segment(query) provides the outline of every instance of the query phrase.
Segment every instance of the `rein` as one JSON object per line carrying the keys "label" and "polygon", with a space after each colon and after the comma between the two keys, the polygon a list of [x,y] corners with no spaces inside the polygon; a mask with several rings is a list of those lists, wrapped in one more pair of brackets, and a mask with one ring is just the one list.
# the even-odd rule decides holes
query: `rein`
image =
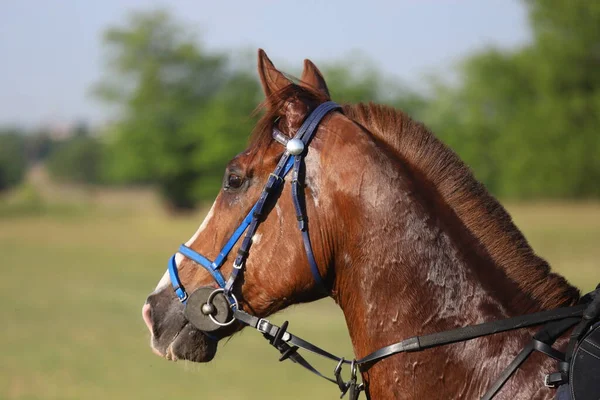
{"label": "rein", "polygon": [[[178,253],[194,261],[208,271],[219,287],[200,287],[189,295],[180,281],[175,254],[169,259],[168,270],[173,289],[180,302],[185,305],[184,314],[188,321],[210,338],[220,340],[209,333],[238,321],[257,330],[281,353],[280,362],[289,359],[318,376],[338,385],[342,397],[349,392],[349,400],[356,400],[365,385],[357,382],[357,370],[399,353],[413,352],[546,323],[507,367],[482,398],[486,400],[492,399],[525,360],[536,350],[558,361],[560,371],[546,376],[544,384],[552,388],[567,382],[564,371],[568,366],[571,355],[578,341],[600,317],[600,287],[583,297],[578,305],[464,327],[442,332],[408,338],[375,351],[360,359],[347,360],[330,353],[288,332],[288,320],[280,326],[272,324],[266,319],[256,317],[240,309],[238,301],[232,290],[240,271],[244,268],[252,243],[252,239],[262,218],[265,206],[272,193],[282,188],[286,176],[292,171],[291,192],[299,228],[312,275],[319,289],[328,294],[314,256],[304,210],[303,195],[299,181],[308,147],[322,119],[330,112],[342,109],[336,103],[329,101],[318,106],[306,119],[293,138],[289,139],[275,128],[273,134],[274,139],[286,148],[275,169],[270,175],[260,197],[213,261],[185,245],[180,246]],[[333,379],[324,375],[316,369],[297,352],[301,348],[336,362]],[[233,263],[233,269],[227,280],[220,271],[225,260],[243,235],[242,242]],[[575,325],[566,353],[562,353],[551,347],[556,340]],[[343,365],[350,365],[350,379],[345,382],[341,375]]]}

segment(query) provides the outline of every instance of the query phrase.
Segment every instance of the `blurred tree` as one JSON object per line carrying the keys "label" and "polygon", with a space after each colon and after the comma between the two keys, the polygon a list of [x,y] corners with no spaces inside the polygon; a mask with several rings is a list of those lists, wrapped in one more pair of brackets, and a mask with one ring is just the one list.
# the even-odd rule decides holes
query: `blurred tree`
{"label": "blurred tree", "polygon": [[[425,122],[466,160],[495,194],[515,198],[600,196],[600,158],[600,136],[597,132],[600,121],[600,48],[600,3],[581,0],[524,0],[530,11],[533,41],[521,49],[511,52],[489,49],[469,57],[461,64],[459,84],[455,85],[433,84],[434,94],[430,100],[386,77],[360,54],[322,68],[335,101],[352,103],[370,101],[390,104]],[[104,37],[108,58],[106,78],[96,87],[97,96],[118,110],[117,121],[108,130],[108,177],[115,182],[149,182],[157,184],[169,204],[176,208],[192,208],[200,201],[213,198],[218,188],[226,161],[243,148],[254,121],[248,117],[260,99],[257,81],[254,76],[238,72],[249,68],[234,68],[235,61],[198,45],[192,32],[163,11],[133,13],[126,25],[108,29]]]}
{"label": "blurred tree", "polygon": [[25,151],[25,143],[23,135],[19,133],[16,129],[4,129],[0,131],[0,192],[16,185],[21,182],[25,175],[27,165]]}
{"label": "blurred tree", "polygon": [[351,54],[346,59],[324,66],[323,73],[330,91],[332,98],[339,103],[355,103],[372,101],[376,101],[380,97],[381,81],[381,75],[375,66],[371,65],[362,54]]}
{"label": "blurred tree", "polygon": [[46,163],[50,176],[57,181],[73,183],[94,184],[102,182],[102,176],[103,146],[98,139],[77,133],[72,138],[58,144],[49,156]]}
{"label": "blurred tree", "polygon": [[540,137],[546,137],[545,153],[554,159],[543,164],[553,170],[541,179],[553,179],[556,183],[550,186],[551,194],[574,196],[600,196],[600,133],[600,7],[600,2],[581,0],[527,0],[534,37],[534,43],[530,61],[536,68],[532,76],[535,80],[537,98],[536,109],[541,127],[539,131]]}
{"label": "blurred tree", "polygon": [[377,67],[372,64],[364,54],[358,53],[353,53],[343,60],[324,66],[323,71],[325,77],[333,99],[340,103],[352,103],[369,102],[384,103],[400,109],[415,118],[421,118],[427,105],[427,101],[425,97],[410,89],[398,83],[397,80],[386,77]]}
{"label": "blurred tree", "polygon": [[90,136],[90,128],[86,122],[84,121],[79,121],[77,122],[76,122],[74,127],[73,130],[73,135],[76,137],[86,137]]}
{"label": "blurred tree", "polygon": [[25,141],[27,158],[28,163],[35,163],[46,159],[52,151],[55,143],[51,138],[48,131],[43,130],[39,130],[28,133],[25,137]]}
{"label": "blurred tree", "polygon": [[533,32],[533,42],[518,51],[508,52],[490,49],[466,58],[460,69],[460,83],[456,86],[440,85],[436,87],[434,99],[422,118],[472,166],[476,174],[495,194],[516,198],[549,197],[588,197],[600,195],[600,136],[597,131],[600,124],[600,52],[600,3],[581,0],[566,1],[556,0],[545,1],[527,0]]}
{"label": "blurred tree", "polygon": [[140,181],[156,183],[170,206],[179,209],[193,208],[200,200],[213,198],[218,188],[226,161],[242,148],[253,125],[248,117],[257,103],[259,90],[257,82],[232,68],[226,57],[216,53],[210,53],[198,45],[190,31],[164,11],[132,13],[126,26],[112,27],[105,32],[104,40],[108,55],[107,78],[96,87],[96,94],[107,103],[116,105],[120,113],[117,123],[110,128],[108,137],[110,147],[108,176],[116,182]]}

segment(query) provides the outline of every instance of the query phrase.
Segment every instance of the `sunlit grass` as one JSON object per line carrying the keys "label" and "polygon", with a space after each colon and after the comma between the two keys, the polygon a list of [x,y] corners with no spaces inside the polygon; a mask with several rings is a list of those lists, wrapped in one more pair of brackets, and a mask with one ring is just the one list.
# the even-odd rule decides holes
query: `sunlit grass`
{"label": "sunlit grass", "polygon": [[[3,323],[0,332],[0,399],[143,399],[202,398],[214,399],[295,398],[335,398],[338,392],[335,386],[314,377],[290,363],[278,363],[276,352],[266,344],[260,335],[247,331],[222,344],[215,360],[211,364],[170,363],[153,355],[148,346],[148,333],[140,317],[140,309],[145,297],[163,273],[167,259],[180,242],[188,238],[198,226],[202,215],[174,218],[152,209],[137,211],[133,208],[128,212],[110,212],[96,211],[90,214],[18,217],[0,219],[0,317]],[[517,223],[524,231],[536,250],[550,261],[554,269],[585,290],[591,290],[600,279],[600,204],[533,204],[509,207]],[[342,314],[330,299],[315,304],[298,306],[273,319],[279,322],[289,318],[293,332],[337,353],[351,355],[351,348]],[[329,372],[334,365],[322,363]]]}

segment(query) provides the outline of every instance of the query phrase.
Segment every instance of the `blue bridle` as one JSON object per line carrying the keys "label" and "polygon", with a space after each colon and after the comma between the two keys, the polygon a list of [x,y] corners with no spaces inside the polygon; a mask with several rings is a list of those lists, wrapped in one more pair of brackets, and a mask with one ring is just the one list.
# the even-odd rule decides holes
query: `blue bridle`
{"label": "blue bridle", "polygon": [[[313,277],[318,286],[324,290],[323,281],[313,253],[301,199],[298,180],[307,148],[321,121],[328,113],[342,107],[331,101],[321,104],[309,115],[297,132],[293,139],[286,141],[278,131],[273,132],[277,135],[276,139],[286,145],[286,150],[279,161],[273,173],[269,177],[260,197],[220,251],[214,262],[183,244],[179,248],[178,252],[184,256],[194,261],[208,271],[219,286],[232,305],[233,310],[239,306],[231,292],[239,271],[243,268],[251,246],[253,237],[258,227],[265,205],[271,194],[280,188],[289,172],[293,170],[292,177],[292,196],[299,228],[302,234],[303,242]],[[168,265],[169,276],[174,290],[181,303],[187,304],[188,294],[179,278],[175,254],[170,259]],[[227,281],[220,270],[226,258],[245,232],[245,235],[237,255],[234,261],[232,272]]]}

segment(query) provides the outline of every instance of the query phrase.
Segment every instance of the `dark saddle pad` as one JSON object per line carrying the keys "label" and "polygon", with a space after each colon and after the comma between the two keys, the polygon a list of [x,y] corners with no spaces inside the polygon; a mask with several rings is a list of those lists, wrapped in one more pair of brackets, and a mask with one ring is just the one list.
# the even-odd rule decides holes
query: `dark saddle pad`
{"label": "dark saddle pad", "polygon": [[600,400],[600,324],[597,324],[584,338],[578,345],[571,360],[570,373],[570,390],[573,400]]}

